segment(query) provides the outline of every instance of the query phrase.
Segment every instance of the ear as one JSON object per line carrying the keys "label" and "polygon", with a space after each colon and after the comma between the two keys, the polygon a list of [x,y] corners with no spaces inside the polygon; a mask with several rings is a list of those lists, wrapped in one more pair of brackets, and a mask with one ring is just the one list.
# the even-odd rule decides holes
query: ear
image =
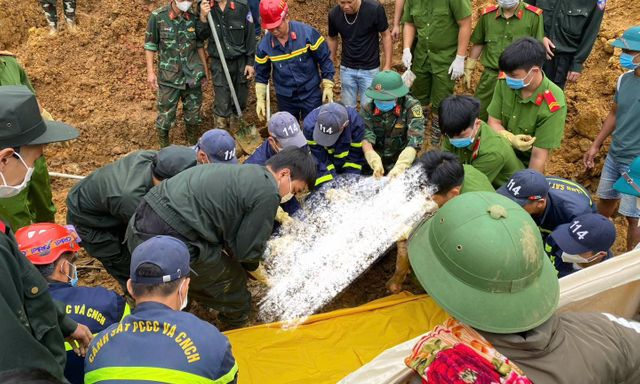
{"label": "ear", "polygon": [[136,300],[136,297],[133,292],[132,283],[131,279],[128,279],[126,283],[126,286],[127,290],[132,298],[135,300]]}
{"label": "ear", "polygon": [[1,150],[0,151],[0,172],[4,170],[4,166],[6,165],[7,160],[11,158],[15,152],[13,148],[5,148]]}
{"label": "ear", "polygon": [[187,277],[183,285],[183,294],[187,295],[189,288],[190,283],[190,279],[191,278]]}
{"label": "ear", "polygon": [[460,196],[461,187],[463,186],[457,186],[453,188],[449,191],[450,198],[457,197],[459,194]]}
{"label": "ear", "polygon": [[197,159],[198,163],[202,164],[206,164],[210,162],[209,161],[208,157],[205,152],[199,149],[197,153]]}

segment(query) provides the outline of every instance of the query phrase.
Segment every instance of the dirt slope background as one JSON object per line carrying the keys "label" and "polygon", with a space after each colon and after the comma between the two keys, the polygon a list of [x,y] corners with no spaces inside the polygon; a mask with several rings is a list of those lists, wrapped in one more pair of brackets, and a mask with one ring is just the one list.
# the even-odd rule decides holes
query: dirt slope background
{"label": "dirt slope background", "polygon": [[[54,37],[49,36],[44,17],[36,0],[16,4],[7,0],[0,0],[0,48],[15,52],[25,67],[43,105],[58,119],[74,125],[81,131],[81,137],[70,145],[50,145],[46,151],[50,170],[83,175],[134,150],[157,147],[154,128],[155,114],[155,95],[147,85],[143,49],[144,33],[149,12],[167,1],[135,0],[129,3],[113,0],[79,0],[77,6],[80,32],[72,34],[64,29]],[[610,106],[617,78],[622,72],[617,63],[617,54],[608,45],[609,41],[619,36],[629,26],[640,24],[640,2],[633,0],[608,0],[605,17],[600,34],[580,81],[567,87],[566,92],[569,108],[569,115],[562,148],[553,154],[547,173],[577,180],[595,192],[604,157],[605,149],[597,160],[596,172],[585,172],[580,159],[597,134]],[[331,304],[331,308],[357,305],[385,294],[384,282],[390,275],[394,261],[388,257],[357,281],[355,285]],[[326,35],[326,13],[336,1],[326,0],[306,2],[289,1],[291,18],[312,24]],[[84,268],[81,277],[84,284],[114,286],[113,282],[100,268],[99,263],[83,257]],[[58,207],[58,222],[63,223],[66,212],[64,200],[73,181],[53,179],[54,197]],[[203,112],[205,129],[211,126],[211,88],[207,87]],[[184,131],[179,117],[177,127],[171,132],[174,142],[183,143]],[[473,0],[475,19],[480,13],[482,8],[494,2],[489,0]],[[620,253],[626,231],[618,217],[619,240],[615,250]],[[255,122],[254,101],[250,99],[247,115],[250,121]],[[400,64],[401,44],[394,45],[394,64]],[[390,23],[393,15],[393,1],[384,0]],[[58,12],[61,18],[62,1],[58,1]],[[416,290],[416,286],[408,282],[407,289]]]}

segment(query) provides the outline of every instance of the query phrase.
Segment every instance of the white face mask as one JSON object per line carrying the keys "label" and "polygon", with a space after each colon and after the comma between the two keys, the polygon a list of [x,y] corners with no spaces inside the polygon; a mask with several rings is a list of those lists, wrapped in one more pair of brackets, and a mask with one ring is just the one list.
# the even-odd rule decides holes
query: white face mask
{"label": "white face mask", "polygon": [[186,279],[181,282],[178,292],[179,293],[180,307],[180,311],[184,310],[187,306],[188,302],[188,293],[185,295],[184,302],[183,302],[181,293],[183,284],[186,280]]}
{"label": "white face mask", "polygon": [[27,166],[27,165],[19,154],[15,153],[15,154],[25,167],[27,170],[24,179],[21,184],[14,186],[8,185],[4,176],[0,171],[0,177],[2,180],[4,185],[0,186],[0,198],[8,198],[13,197],[17,195],[26,188],[32,176],[34,169]]}
{"label": "white face mask", "polygon": [[519,2],[519,0],[498,0],[498,5],[504,9],[510,9],[516,6]]}
{"label": "white face mask", "polygon": [[188,11],[191,7],[192,6],[192,2],[191,1],[187,1],[181,2],[183,1],[176,1],[176,4],[177,8],[184,12]]}
{"label": "white face mask", "polygon": [[574,255],[563,252],[561,257],[563,262],[567,263],[586,264],[593,262],[596,259],[601,256],[600,252],[594,255],[589,259],[584,258],[579,255]]}
{"label": "white face mask", "polygon": [[289,193],[282,197],[280,203],[283,204],[287,202],[293,198],[294,196],[294,195],[291,190],[291,178],[289,174]]}

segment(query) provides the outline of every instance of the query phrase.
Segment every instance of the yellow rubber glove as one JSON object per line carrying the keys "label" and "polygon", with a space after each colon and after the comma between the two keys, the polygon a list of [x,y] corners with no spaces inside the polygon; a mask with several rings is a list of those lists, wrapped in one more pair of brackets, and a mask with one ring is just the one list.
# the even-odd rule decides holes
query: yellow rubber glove
{"label": "yellow rubber glove", "polygon": [[276,213],[275,220],[279,223],[284,226],[289,225],[293,222],[294,219],[285,211],[280,207],[278,207]]}
{"label": "yellow rubber glove", "polygon": [[266,116],[266,99],[267,85],[262,83],[257,82],[255,83],[256,101],[256,113],[260,121],[264,121]]}
{"label": "yellow rubber glove", "polygon": [[41,114],[43,120],[53,121],[54,119],[50,113],[45,109],[43,107]]}
{"label": "yellow rubber glove", "polygon": [[471,78],[474,70],[476,66],[478,60],[477,59],[467,58],[464,68],[464,83],[467,89],[471,89]]}
{"label": "yellow rubber glove", "polygon": [[381,178],[384,174],[384,169],[381,157],[373,149],[364,153],[367,162],[373,171],[373,176],[376,178]]}
{"label": "yellow rubber glove", "polygon": [[394,178],[400,175],[413,164],[417,154],[415,148],[408,146],[401,152],[394,166],[388,174],[389,178]]}
{"label": "yellow rubber glove", "polygon": [[330,80],[326,79],[323,79],[322,82],[323,93],[322,94],[322,99],[323,103],[329,103],[333,102],[333,92],[334,82]]}
{"label": "yellow rubber glove", "polygon": [[257,281],[267,286],[271,286],[271,283],[266,273],[264,266],[260,263],[257,269],[253,271],[248,271],[249,274]]}
{"label": "yellow rubber glove", "polygon": [[521,134],[515,135],[507,130],[504,130],[499,133],[508,140],[515,149],[522,151],[526,151],[531,149],[536,139],[536,138],[529,135],[525,135]]}

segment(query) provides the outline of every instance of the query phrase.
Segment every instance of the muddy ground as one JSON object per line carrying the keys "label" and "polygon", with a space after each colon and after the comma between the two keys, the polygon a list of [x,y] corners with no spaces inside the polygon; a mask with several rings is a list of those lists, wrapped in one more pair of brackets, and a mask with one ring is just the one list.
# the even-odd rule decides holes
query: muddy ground
{"label": "muddy ground", "polygon": [[[130,2],[111,0],[77,0],[79,32],[74,35],[64,29],[56,36],[49,36],[45,20],[37,1],[22,2],[18,6],[8,0],[0,0],[0,48],[14,51],[26,68],[42,104],[55,118],[74,125],[82,132],[80,138],[67,145],[50,145],[46,151],[50,171],[83,175],[134,150],[157,147],[154,130],[155,110],[155,93],[147,86],[143,50],[144,32],[149,12],[166,1],[135,0]],[[562,148],[553,153],[547,173],[576,180],[595,192],[606,148],[599,155],[595,172],[586,172],[580,159],[597,134],[611,104],[617,78],[622,72],[617,63],[617,54],[608,45],[609,41],[620,35],[628,26],[640,24],[640,2],[633,0],[609,0],[601,32],[579,83],[568,85],[566,92],[569,108],[569,114]],[[386,294],[384,283],[392,273],[394,262],[391,252],[323,310],[359,305]],[[299,2],[291,0],[290,5],[292,19],[307,22],[326,34],[326,13],[336,2],[329,0]],[[85,256],[81,259],[81,283],[88,285],[101,285],[117,289],[116,284],[102,269],[100,263]],[[64,198],[73,181],[55,178],[53,182],[54,196],[58,209],[57,221],[63,223],[66,212]],[[206,96],[202,112],[204,117],[203,129],[211,125],[211,86],[205,89]],[[616,221],[619,236],[614,251],[622,252],[626,230],[620,217]],[[179,116],[177,126],[171,133],[174,142],[184,144],[184,128]],[[476,18],[484,6],[492,4],[491,0],[473,0]],[[248,121],[256,124],[253,95],[246,113]],[[394,64],[400,64],[401,45],[394,44]],[[195,305],[191,310],[211,320],[215,317]],[[393,14],[393,1],[384,0],[390,22]],[[419,292],[420,288],[410,280],[406,285],[407,290]],[[59,13],[61,18],[62,1],[58,1]]]}

